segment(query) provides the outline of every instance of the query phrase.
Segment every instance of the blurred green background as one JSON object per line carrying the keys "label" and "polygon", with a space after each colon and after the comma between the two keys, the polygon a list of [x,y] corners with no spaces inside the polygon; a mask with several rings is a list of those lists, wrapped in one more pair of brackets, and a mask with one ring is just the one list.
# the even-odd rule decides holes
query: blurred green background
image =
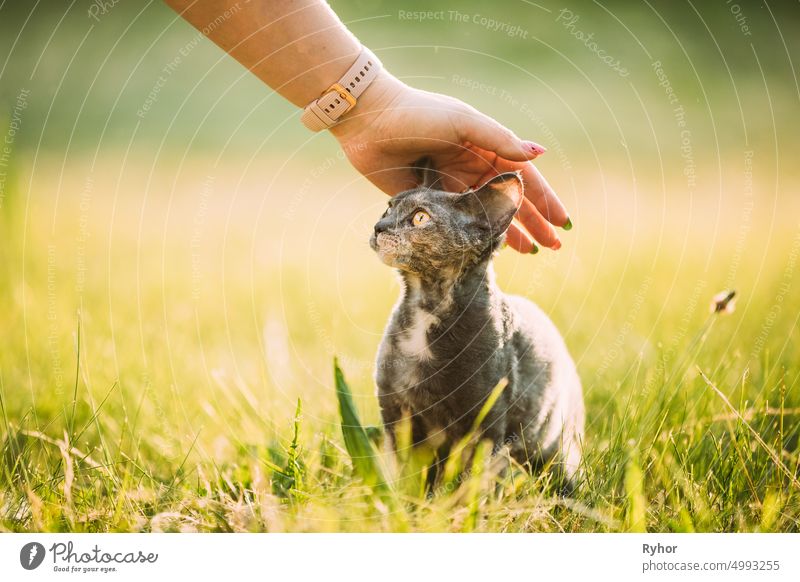
{"label": "blurred green background", "polygon": [[[1,313],[0,387],[8,426],[33,427],[58,435],[72,399],[80,334],[79,413],[91,419],[95,405],[108,396],[104,425],[85,433],[93,444],[106,432],[168,476],[189,452],[222,462],[236,446],[288,434],[297,396],[302,396],[311,433],[336,431],[336,409],[331,387],[330,356],[338,354],[368,423],[379,422],[371,378],[374,353],[400,286],[366,246],[371,227],[383,210],[386,199],[345,162],[331,136],[302,129],[297,111],[159,2],[102,4],[45,1],[0,3],[0,147]],[[497,260],[501,286],[537,300],[561,328],[581,372],[589,404],[588,439],[600,448],[608,445],[610,427],[625,421],[624,400],[654,389],[637,375],[644,369],[690,376],[699,362],[726,391],[740,385],[742,406],[762,399],[774,403],[775,372],[791,392],[797,385],[800,225],[800,91],[796,67],[800,59],[800,12],[797,2],[415,2],[335,1],[331,5],[353,32],[377,53],[389,69],[412,85],[457,96],[550,150],[536,163],[566,203],[575,224],[561,251],[523,257],[506,249]],[[738,310],[715,327],[708,356],[696,356],[694,339],[706,320],[712,295],[725,287],[739,290]],[[692,382],[682,397],[690,404],[705,386]],[[421,10],[438,12],[422,22],[408,15]],[[748,373],[761,382],[745,390],[742,377]]]}
{"label": "blurred green background", "polygon": [[[494,97],[453,83],[454,74],[500,88],[527,105],[548,124],[573,158],[590,147],[590,142],[602,142],[604,157],[617,158],[627,150],[641,154],[654,152],[652,131],[668,133],[675,127],[651,63],[660,60],[690,119],[697,151],[710,156],[723,145],[775,146],[772,128],[779,125],[777,144],[782,148],[793,145],[789,124],[775,124],[780,112],[796,111],[798,89],[791,59],[796,59],[800,13],[795,2],[690,3],[674,2],[534,3],[509,1],[493,4],[478,2],[352,2],[333,2],[334,9],[364,43],[375,49],[393,72],[425,88],[455,94],[489,110],[523,135],[539,133],[535,124]],[[2,99],[9,108],[21,87],[32,90],[32,102],[20,146],[61,151],[67,148],[125,147],[136,129],[137,150],[147,144],[183,150],[191,139],[193,147],[216,153],[229,138],[234,149],[250,152],[266,147],[278,151],[302,146],[309,136],[296,130],[296,124],[285,124],[268,140],[267,135],[297,111],[272,94],[208,41],[195,42],[196,33],[160,2],[135,3],[123,0],[95,18],[89,17],[90,2],[44,1],[34,3],[6,2],[2,9],[0,50],[4,56]],[[143,120],[136,116],[163,69],[178,56],[181,60]],[[623,78],[574,36],[575,30],[592,35],[598,46],[631,73]],[[484,18],[520,28],[515,32],[493,31]],[[434,10],[441,14],[419,22],[403,14]],[[570,28],[566,11],[579,18]]]}
{"label": "blurred green background", "polygon": [[[696,153],[713,163],[719,151],[744,144],[761,149],[794,147],[798,85],[791,61],[796,58],[800,13],[795,2],[634,3],[626,2],[585,3],[475,2],[333,2],[334,9],[363,42],[374,49],[394,73],[422,87],[454,94],[488,110],[523,135],[541,135],[541,127],[497,96],[454,83],[454,75],[504,90],[546,122],[571,159],[614,161],[631,157],[637,164],[651,159],[660,143],[663,156],[672,155],[675,124],[651,63],[661,61],[690,121]],[[94,18],[87,13],[94,4],[83,1],[65,3],[46,0],[34,3],[5,3],[2,10],[0,49],[5,57],[1,100],[10,107],[23,86],[31,91],[31,104],[19,147],[46,150],[124,148],[134,136],[134,151],[146,151],[146,146],[217,153],[229,141],[236,153],[304,147],[310,137],[286,119],[297,113],[209,42],[196,40],[196,33],[160,2],[135,3],[123,0]],[[143,120],[136,116],[165,66],[179,59]],[[607,65],[575,35],[581,31],[630,73],[624,77]],[[420,21],[406,14],[431,10],[440,13]],[[494,31],[486,18],[508,26]]]}

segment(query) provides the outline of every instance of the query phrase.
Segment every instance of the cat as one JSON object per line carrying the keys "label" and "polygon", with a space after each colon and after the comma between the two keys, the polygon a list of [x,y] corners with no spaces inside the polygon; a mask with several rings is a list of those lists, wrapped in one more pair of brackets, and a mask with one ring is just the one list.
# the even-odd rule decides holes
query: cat
{"label": "cat", "polygon": [[381,416],[390,445],[396,446],[395,429],[405,416],[410,417],[412,444],[436,450],[438,461],[431,466],[428,486],[432,486],[453,445],[470,432],[480,409],[498,383],[505,379],[509,382],[480,426],[481,437],[491,440],[495,452],[508,445],[512,457],[533,472],[548,463],[564,491],[573,491],[579,471],[584,425],[584,406],[580,378],[563,340],[551,320],[527,298],[503,294],[495,280],[492,261],[522,200],[524,187],[519,173],[501,173],[479,188],[455,195],[438,189],[439,175],[425,158],[415,164],[420,186],[391,197],[386,211],[375,225],[369,244],[384,263],[397,269],[403,282],[402,294],[392,313],[379,348],[376,365],[376,380]]}

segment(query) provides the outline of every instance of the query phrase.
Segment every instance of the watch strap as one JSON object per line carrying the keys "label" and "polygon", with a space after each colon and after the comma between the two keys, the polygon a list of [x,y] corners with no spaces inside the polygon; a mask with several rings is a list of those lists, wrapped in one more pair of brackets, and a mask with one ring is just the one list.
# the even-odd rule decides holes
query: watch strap
{"label": "watch strap", "polygon": [[381,63],[369,49],[364,47],[356,60],[338,82],[332,85],[315,100],[305,107],[301,117],[301,122],[309,129],[316,132],[330,127],[337,123],[340,117],[355,106],[358,98],[366,89],[376,77],[381,67]]}

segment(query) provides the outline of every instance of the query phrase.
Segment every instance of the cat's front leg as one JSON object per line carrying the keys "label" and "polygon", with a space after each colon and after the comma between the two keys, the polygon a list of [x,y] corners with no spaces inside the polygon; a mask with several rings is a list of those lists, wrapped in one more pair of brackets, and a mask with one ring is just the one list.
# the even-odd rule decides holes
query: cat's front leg
{"label": "cat's front leg", "polygon": [[397,453],[396,430],[402,418],[402,407],[394,399],[379,393],[378,397],[381,417],[387,439],[392,451]]}

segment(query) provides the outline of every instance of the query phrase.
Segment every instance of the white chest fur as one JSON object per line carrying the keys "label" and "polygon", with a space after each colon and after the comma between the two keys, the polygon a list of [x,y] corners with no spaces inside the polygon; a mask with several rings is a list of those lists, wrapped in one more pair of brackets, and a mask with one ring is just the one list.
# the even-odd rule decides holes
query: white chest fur
{"label": "white chest fur", "polygon": [[406,356],[417,358],[424,360],[429,360],[432,356],[427,334],[431,327],[439,322],[438,318],[434,315],[418,307],[411,317],[410,326],[402,331],[398,340],[397,344],[399,348]]}

